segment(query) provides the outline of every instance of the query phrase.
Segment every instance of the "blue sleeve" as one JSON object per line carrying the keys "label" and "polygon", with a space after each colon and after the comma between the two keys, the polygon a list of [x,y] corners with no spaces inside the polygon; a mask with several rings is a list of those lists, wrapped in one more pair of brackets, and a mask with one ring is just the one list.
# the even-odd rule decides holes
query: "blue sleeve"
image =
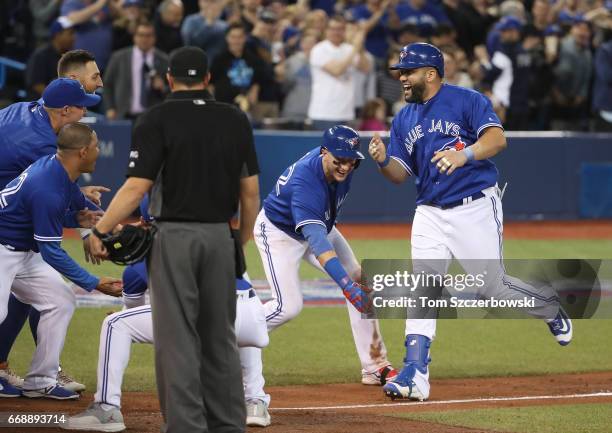
{"label": "blue sleeve", "polygon": [[400,132],[401,126],[400,114],[397,114],[393,120],[391,127],[389,144],[387,148],[387,152],[390,157],[400,163],[405,170],[411,175],[413,174],[414,170],[413,171],[412,161],[407,149],[402,142],[402,136]]}
{"label": "blue sleeve", "polygon": [[317,258],[322,254],[328,251],[333,251],[333,247],[327,238],[327,233],[325,228],[318,224],[311,223],[309,224],[305,224],[301,229],[304,236],[308,242],[311,249],[314,253]]}
{"label": "blue sleeve", "polygon": [[84,7],[77,2],[73,0],[66,0],[68,1],[64,1],[61,7],[60,14],[62,16],[66,16],[71,13],[75,11],[77,11],[83,8]]}
{"label": "blue sleeve", "polygon": [[70,228],[76,228],[80,227],[77,218],[78,211],[68,210],[65,214],[63,223],[63,227]]}
{"label": "blue sleeve", "polygon": [[291,212],[296,225],[294,231],[299,232],[300,228],[306,224],[317,224],[322,226],[327,230],[325,223],[325,213],[327,206],[325,193],[317,180],[313,179],[308,180],[298,174],[294,174],[292,195],[291,200]]}
{"label": "blue sleeve", "polygon": [[474,91],[470,91],[469,98],[464,98],[463,110],[466,123],[478,138],[484,131],[487,127],[498,127],[503,129],[502,123],[495,112],[490,101],[486,96]]}
{"label": "blue sleeve", "polygon": [[90,292],[98,286],[99,279],[89,273],[78,265],[61,247],[59,242],[42,242],[38,241],[38,247],[44,261],[75,284],[84,289]]}
{"label": "blue sleeve", "polygon": [[32,217],[34,239],[39,242],[61,242],[63,235],[63,226],[66,210],[61,196],[45,190],[39,189],[30,196],[30,209]]}

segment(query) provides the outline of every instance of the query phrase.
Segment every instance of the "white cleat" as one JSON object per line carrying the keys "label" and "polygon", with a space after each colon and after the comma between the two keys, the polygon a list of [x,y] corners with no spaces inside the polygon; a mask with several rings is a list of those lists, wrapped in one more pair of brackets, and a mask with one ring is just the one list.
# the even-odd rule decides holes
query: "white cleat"
{"label": "white cleat", "polygon": [[246,401],[246,409],[247,415],[246,422],[246,426],[266,427],[271,424],[271,417],[268,410],[267,404],[263,401],[259,399],[254,399]]}
{"label": "white cleat", "polygon": [[117,408],[113,408],[109,410],[104,410],[99,403],[94,402],[83,412],[68,418],[68,421],[60,427],[67,430],[79,430],[105,432],[119,432],[126,429],[121,411]]}

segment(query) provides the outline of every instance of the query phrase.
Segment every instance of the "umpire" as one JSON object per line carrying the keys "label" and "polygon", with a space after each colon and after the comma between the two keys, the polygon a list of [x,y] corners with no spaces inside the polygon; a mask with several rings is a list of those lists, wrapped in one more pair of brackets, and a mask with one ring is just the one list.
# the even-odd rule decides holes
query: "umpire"
{"label": "umpire", "polygon": [[[118,192],[93,232],[101,239],[136,208],[146,192],[151,190],[149,212],[155,218],[157,230],[149,258],[149,273],[151,292],[158,392],[166,433],[236,433],[245,431],[245,406],[238,351],[234,334],[236,261],[235,254],[242,246],[231,237],[228,223],[240,206],[240,227],[244,243],[250,237],[259,205],[258,168],[251,127],[245,115],[232,105],[216,102],[205,89],[210,79],[207,55],[200,48],[184,47],[172,52],[167,78],[172,92],[165,102],[146,111],[138,120],[134,128],[126,182]],[[99,257],[106,253],[100,241],[95,239],[95,251]]]}

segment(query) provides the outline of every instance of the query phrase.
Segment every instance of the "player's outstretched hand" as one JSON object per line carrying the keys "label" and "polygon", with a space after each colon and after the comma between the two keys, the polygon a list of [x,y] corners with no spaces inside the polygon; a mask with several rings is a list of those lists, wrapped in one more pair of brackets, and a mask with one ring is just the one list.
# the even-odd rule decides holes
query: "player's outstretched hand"
{"label": "player's outstretched hand", "polygon": [[379,134],[374,132],[374,135],[370,142],[368,147],[368,151],[371,157],[378,163],[383,163],[386,158],[386,149],[384,144]]}
{"label": "player's outstretched hand", "polygon": [[96,236],[92,234],[90,237],[90,251],[91,255],[100,259],[105,259],[108,257],[108,253],[101,240]]}
{"label": "player's outstretched hand", "polygon": [[118,297],[122,295],[123,284],[121,280],[116,278],[106,277],[101,277],[97,286],[96,289],[102,293],[115,297]]}
{"label": "player's outstretched hand", "polygon": [[91,235],[83,239],[83,248],[86,262],[91,263],[96,265],[100,265],[101,263],[101,259],[93,255],[92,251],[91,250],[91,240],[93,236]]}
{"label": "player's outstretched hand", "polygon": [[347,286],[343,290],[343,294],[349,301],[360,313],[364,314],[369,312],[369,300],[367,295],[368,289],[360,284],[355,282],[353,282]]}
{"label": "player's outstretched hand", "polygon": [[448,175],[452,174],[457,168],[464,166],[467,161],[467,157],[464,152],[453,150],[447,150],[440,152],[435,152],[434,156],[431,160],[431,162],[436,164],[436,167],[440,173],[445,173]]}
{"label": "player's outstretched hand", "polygon": [[101,194],[104,192],[108,192],[112,191],[108,188],[103,186],[85,186],[81,187],[81,191],[85,196],[87,198],[97,205],[101,207]]}
{"label": "player's outstretched hand", "polygon": [[88,210],[87,208],[78,212],[76,218],[78,223],[80,227],[85,228],[92,228],[100,219],[104,213],[103,211],[99,210]]}

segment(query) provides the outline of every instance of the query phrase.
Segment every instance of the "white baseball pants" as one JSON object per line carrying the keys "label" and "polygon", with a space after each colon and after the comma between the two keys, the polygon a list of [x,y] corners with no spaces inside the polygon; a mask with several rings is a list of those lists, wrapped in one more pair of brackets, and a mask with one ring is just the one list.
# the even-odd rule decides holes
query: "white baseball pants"
{"label": "white baseball pants", "polygon": [[[498,299],[522,299],[533,296],[535,300],[535,307],[525,311],[531,315],[543,319],[554,318],[559,309],[559,303],[553,290],[549,287],[536,288],[516,278],[505,275],[502,259],[503,219],[502,205],[496,186],[483,190],[485,197],[451,209],[444,210],[431,206],[421,205],[417,207],[412,228],[411,247],[415,274],[420,271],[419,266],[428,268],[426,272],[446,273],[452,258],[456,258],[467,273],[475,274],[483,271],[483,266],[486,266],[487,276],[484,295]],[[421,334],[431,339],[435,337],[436,319],[408,319],[406,323],[405,334]]]}
{"label": "white baseball pants", "polygon": [[25,377],[24,389],[29,390],[45,388],[56,384],[59,367],[59,358],[64,345],[67,330],[75,308],[75,295],[59,273],[43,260],[41,255],[32,251],[24,252],[11,251],[0,245],[0,324],[6,317],[10,291],[14,294],[18,300],[33,307],[40,312],[40,318],[37,334],[37,344],[29,370]]}
{"label": "white baseball pants", "polygon": [[[321,271],[325,272],[310,249],[307,241],[299,241],[289,236],[269,221],[262,208],[257,218],[254,231],[255,241],[261,256],[267,280],[271,288],[272,299],[264,304],[268,330],[272,330],[297,316],[303,307],[303,298],[299,276],[299,268],[303,259]],[[362,319],[361,314],[347,299],[347,306],[356,349],[362,365],[362,373],[371,373],[389,364],[387,360],[387,351],[376,319]],[[361,268],[349,244],[335,227],[327,236],[341,263],[352,279],[359,280],[361,276]]]}
{"label": "white baseball pants", "polygon": [[[97,374],[97,389],[93,401],[112,406],[121,407],[121,388],[124,372],[129,362],[131,343],[153,343],[153,330],[151,308],[149,304],[138,307],[127,309],[108,316],[104,321],[101,328]],[[240,348],[241,362],[243,366],[245,393],[246,399],[257,398],[269,403],[270,397],[263,392],[264,383],[262,371],[261,356],[259,356],[259,363],[250,356],[246,372],[243,360],[243,351],[260,350],[269,343],[263,305],[257,296],[249,297],[250,290],[237,291],[237,305],[235,327],[237,342]]]}

